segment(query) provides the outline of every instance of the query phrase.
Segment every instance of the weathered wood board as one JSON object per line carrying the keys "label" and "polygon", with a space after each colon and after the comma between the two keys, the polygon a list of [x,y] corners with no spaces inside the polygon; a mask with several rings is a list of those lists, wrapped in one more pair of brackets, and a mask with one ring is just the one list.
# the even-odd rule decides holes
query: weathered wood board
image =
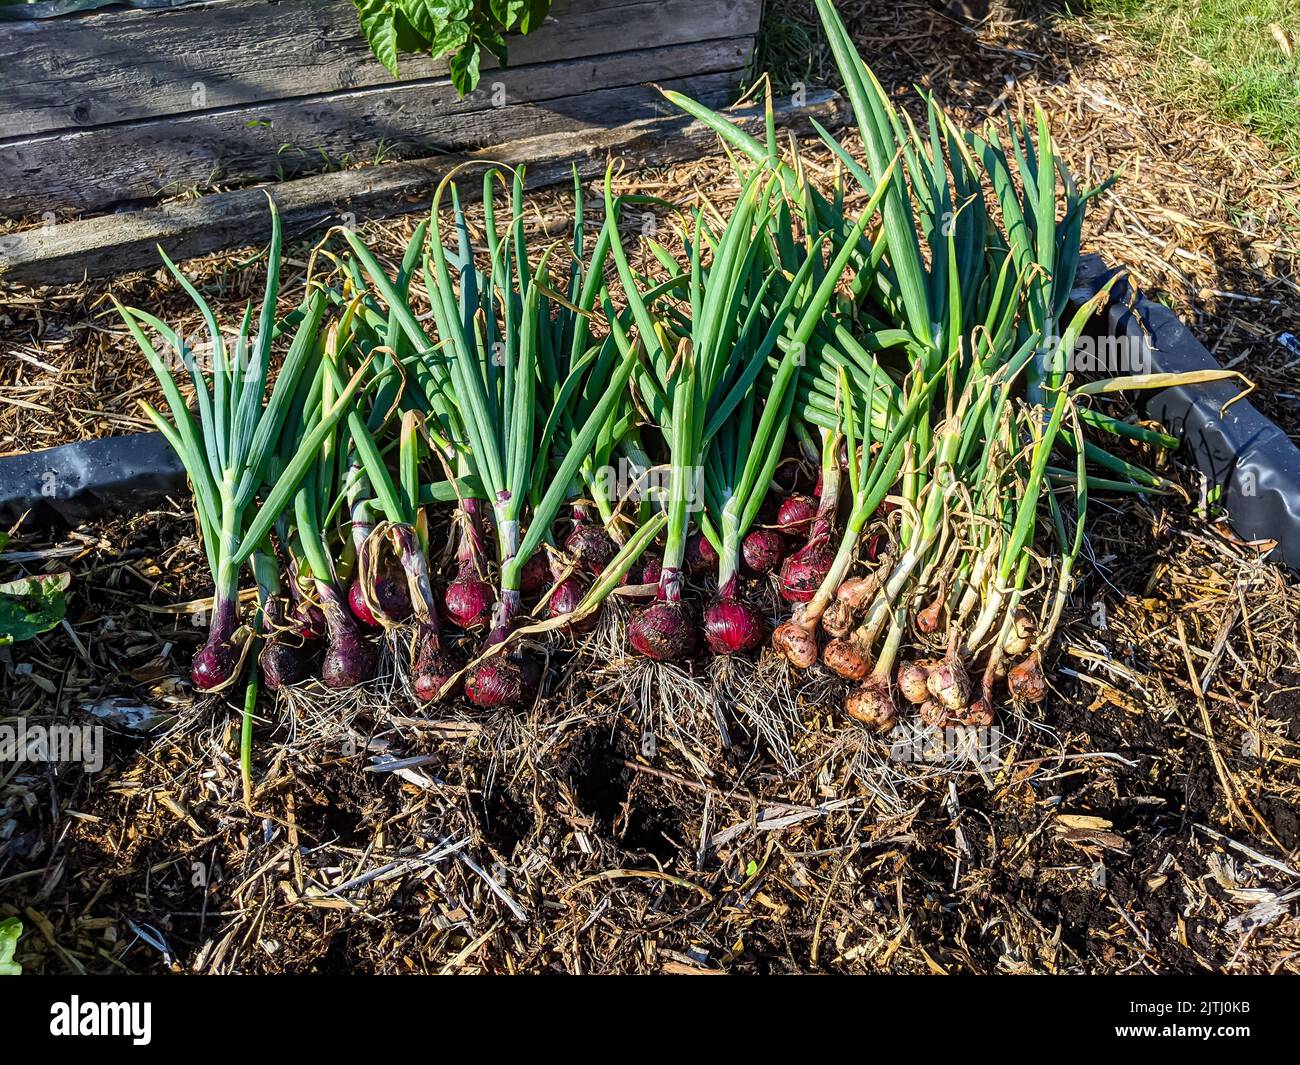
{"label": "weathered wood board", "polygon": [[[217,184],[240,184],[270,176],[287,178],[361,160],[409,157],[483,146],[523,136],[573,128],[603,126],[649,117],[669,109],[654,86],[629,85],[622,80],[644,67],[645,52],[515,69],[498,75],[521,94],[508,106],[496,108],[474,95],[461,101],[449,84],[360,91],[318,99],[281,101],[245,109],[147,121],[37,139],[0,148],[0,215],[21,216],[47,210],[51,202],[84,211]],[[712,71],[691,77],[669,76],[662,83],[710,104],[723,103],[736,92],[743,49],[732,41],[673,49],[659,60],[661,68],[677,75],[694,67]]]}
{"label": "weathered wood board", "polygon": [[648,84],[679,82],[717,102],[739,83],[758,26],[762,0],[557,0],[550,19],[530,36],[511,38],[510,69],[486,68],[478,91],[461,100],[446,77],[446,62],[406,57],[395,81],[369,53],[350,0],[215,0],[164,10],[115,10],[42,21],[0,22],[0,216],[19,217],[49,212],[96,211],[166,195],[311,172],[379,157],[398,158],[471,148],[543,132],[632,121],[652,115],[662,105]]}
{"label": "weathered wood board", "polygon": [[[612,156],[638,166],[659,166],[694,158],[717,147],[716,135],[704,125],[678,116],[635,122],[600,131],[577,130],[528,138],[466,155],[454,155],[300,178],[263,189],[242,189],[143,210],[68,222],[0,236],[0,283],[57,284],[158,266],[157,247],[161,244],[178,261],[264,240],[267,222],[266,192],[273,194],[288,234],[296,236],[333,225],[427,209],[430,195],[437,182],[467,160],[489,160],[511,165],[527,162],[529,188],[567,180],[574,165],[584,179],[599,176]],[[804,135],[811,135],[810,118],[833,131],[843,123],[843,104],[833,92],[811,93],[804,107],[777,106],[776,123]],[[762,117],[757,109],[734,115],[753,133],[761,132]],[[479,186],[468,169],[463,193],[471,199]]]}
{"label": "weathered wood board", "polygon": [[[403,55],[396,80],[375,60],[359,31],[355,7],[347,0],[215,0],[166,10],[117,10],[49,21],[0,22],[0,139],[298,97],[443,79],[447,74],[447,61]],[[758,0],[557,0],[545,24],[530,35],[510,38],[511,68],[656,47],[755,35],[758,27]],[[493,82],[494,61],[485,58],[483,83]]]}

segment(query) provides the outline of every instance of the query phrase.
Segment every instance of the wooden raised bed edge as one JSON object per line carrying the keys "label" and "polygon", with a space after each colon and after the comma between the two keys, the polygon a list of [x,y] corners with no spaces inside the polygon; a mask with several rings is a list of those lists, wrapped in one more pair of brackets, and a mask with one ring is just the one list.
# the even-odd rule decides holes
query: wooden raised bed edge
{"label": "wooden raised bed edge", "polygon": [[758,29],[762,0],[559,0],[550,19],[532,34],[512,40],[510,68],[485,71],[478,90],[462,100],[446,78],[445,63],[415,58],[403,62],[401,79],[394,81],[369,53],[350,0],[216,0],[204,6],[94,14],[46,22],[0,23],[0,216],[27,217],[50,211],[102,211],[119,204],[140,205],[160,195],[313,173],[351,161],[431,155],[439,151],[463,151],[547,132],[615,124],[656,116],[665,106],[647,82],[673,83],[711,105],[726,103],[738,86]]}

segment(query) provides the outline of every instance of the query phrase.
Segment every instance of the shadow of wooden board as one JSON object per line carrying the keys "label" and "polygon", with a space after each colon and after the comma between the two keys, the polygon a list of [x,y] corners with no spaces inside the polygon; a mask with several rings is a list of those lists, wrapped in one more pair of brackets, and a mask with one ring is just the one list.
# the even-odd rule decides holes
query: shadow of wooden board
{"label": "shadow of wooden board", "polygon": [[[0,281],[30,284],[59,284],[159,267],[158,247],[163,246],[174,259],[181,260],[263,241],[268,230],[266,195],[273,195],[289,237],[322,233],[327,227],[428,209],[432,190],[450,172],[469,163],[462,172],[462,195],[467,200],[476,195],[475,173],[490,163],[526,166],[529,189],[570,180],[574,168],[583,180],[600,176],[612,158],[631,168],[658,167],[693,159],[719,147],[715,132],[679,113],[627,123],[608,129],[580,129],[523,138],[474,152],[380,165],[295,179],[260,188],[239,189],[159,206],[31,228],[0,236]],[[773,110],[777,125],[802,137],[814,136],[812,119],[831,131],[840,128],[846,115],[842,100],[832,91],[810,92],[801,108],[782,101]],[[762,111],[752,108],[728,114],[755,135],[762,135]]]}
{"label": "shadow of wooden board", "polygon": [[465,150],[546,132],[611,125],[654,116],[666,107],[650,83],[678,83],[717,104],[738,88],[758,28],[762,0],[558,0],[546,22],[529,36],[510,39],[510,69],[486,66],[478,89],[462,100],[449,82],[445,61],[403,56],[400,79],[393,79],[371,55],[350,0],[216,0],[162,10],[116,10],[52,19],[0,23],[0,216],[23,217],[63,211],[91,212],[166,195],[268,178],[286,178],[362,161]]}

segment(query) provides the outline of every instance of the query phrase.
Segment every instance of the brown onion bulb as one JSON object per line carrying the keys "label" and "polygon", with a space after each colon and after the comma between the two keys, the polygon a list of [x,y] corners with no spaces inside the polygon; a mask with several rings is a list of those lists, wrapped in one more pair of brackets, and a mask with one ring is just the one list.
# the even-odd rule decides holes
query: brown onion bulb
{"label": "brown onion bulb", "polygon": [[938,702],[932,699],[928,699],[920,705],[918,712],[919,718],[924,725],[934,728],[943,727],[948,720],[948,713]]}
{"label": "brown onion bulb", "polygon": [[810,667],[817,661],[818,649],[816,635],[796,622],[791,621],[782,624],[773,632],[772,645],[780,653],[796,668],[805,669]]}
{"label": "brown onion bulb", "polygon": [[1027,703],[1039,703],[1044,699],[1046,692],[1046,683],[1042,671],[1038,652],[1035,652],[1009,670],[1007,676],[1008,689],[1013,698]]}
{"label": "brown onion bulb", "polygon": [[846,698],[845,711],[849,716],[867,727],[876,731],[885,731],[893,727],[897,720],[897,709],[890,693],[888,683],[872,676]]}
{"label": "brown onion bulb", "polygon": [[827,669],[841,677],[850,680],[863,680],[869,673],[872,665],[870,654],[860,641],[850,638],[831,640],[823,650],[822,660]]}
{"label": "brown onion bulb", "polygon": [[916,626],[919,632],[928,635],[934,633],[939,626],[940,616],[944,602],[944,595],[942,590],[930,604],[919,611],[916,617]]}
{"label": "brown onion bulb", "polygon": [[836,600],[843,603],[855,611],[861,609],[878,591],[880,584],[880,577],[877,571],[867,576],[858,578],[850,578],[842,582],[836,593]]}
{"label": "brown onion bulb", "polygon": [[932,696],[949,711],[960,710],[969,704],[971,697],[971,686],[969,677],[964,667],[955,655],[949,655],[934,665],[927,676],[927,686]]}
{"label": "brown onion bulb", "polygon": [[837,599],[829,603],[823,614],[821,620],[822,629],[829,635],[836,638],[841,638],[847,636],[854,626],[855,614],[853,608],[845,601]]}
{"label": "brown onion bulb", "polygon": [[987,697],[981,695],[963,712],[961,720],[965,725],[975,727],[987,727],[992,725],[994,721],[994,714],[992,706]]}

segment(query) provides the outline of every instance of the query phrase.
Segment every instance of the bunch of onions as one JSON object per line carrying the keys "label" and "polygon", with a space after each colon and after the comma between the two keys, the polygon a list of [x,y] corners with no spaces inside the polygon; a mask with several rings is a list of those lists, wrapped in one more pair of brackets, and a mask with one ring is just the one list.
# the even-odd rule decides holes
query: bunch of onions
{"label": "bunch of onions", "polygon": [[[339,430],[327,436],[295,495],[283,537],[295,562],[293,569],[299,588],[309,583],[312,593],[311,601],[323,620],[326,645],[321,666],[321,680],[328,688],[347,689],[373,678],[379,657],[373,643],[364,635],[347,599],[346,584],[341,581],[330,546],[335,540],[332,518],[347,495],[342,457],[346,452]],[[342,384],[345,363],[355,342],[355,303],[327,331],[319,379],[294,404],[294,420],[309,428],[318,416],[317,406],[329,403]],[[345,421],[355,445],[362,425],[357,409],[349,410]],[[386,371],[375,375],[369,384],[381,389],[390,376]],[[287,452],[292,445],[292,427],[281,449]],[[370,539],[366,540],[357,558],[363,558]]]}
{"label": "bunch of onions", "polygon": [[[278,213],[271,202],[272,231],[266,285],[256,335],[252,334],[251,306],[238,329],[235,352],[227,351],[222,329],[208,303],[164,253],[164,263],[200,310],[209,335],[212,367],[210,378],[200,367],[189,344],[169,326],[149,313],[113,302],[160,382],[171,414],[170,422],[146,403],[144,412],[173,448],[186,471],[193,490],[198,527],[215,587],[208,640],[192,660],[191,677],[197,689],[221,692],[236,681],[250,649],[253,631],[241,624],[238,611],[239,573],[256,551],[263,550],[267,538],[323,444],[349,408],[366,375],[360,371],[337,390],[330,403],[321,403],[316,423],[296,437],[293,451],[260,501],[267,470],[301,384],[315,379],[321,370],[318,336],[326,300],[316,288],[308,293],[292,341],[272,385],[270,373],[282,240]],[[198,419],[189,409],[167,364],[143,329],[153,328],[180,358],[196,393]]]}
{"label": "bunch of onions", "polygon": [[[213,312],[170,260],[164,261],[201,310],[214,352],[209,373],[173,329],[145,312],[117,307],[162,383],[171,419],[146,409],[186,465],[214,587],[211,630],[191,669],[196,687],[220,691],[234,682],[258,632],[266,639],[259,661],[271,690],[305,678],[322,637],[324,683],[346,688],[373,675],[376,651],[357,622],[408,635],[414,692],[423,700],[447,699],[461,682],[480,707],[520,706],[539,689],[541,670],[525,649],[527,634],[586,623],[621,582],[654,586],[655,601],[632,615],[628,643],[650,659],[684,659],[704,641],[719,656],[750,652],[764,641],[766,621],[747,600],[745,580],[776,571],[794,615],[773,634],[774,647],[796,666],[822,665],[856,685],[844,709],[868,727],[887,728],[907,705],[930,723],[991,723],[997,682],[1018,702],[1044,698],[1044,658],[1073,582],[1090,491],[1169,492],[1171,484],[1084,439],[1084,428],[1145,446],[1170,447],[1174,438],[1097,410],[1109,391],[1225,379],[1227,372],[1138,376],[1075,384],[1064,360],[1104,293],[1067,318],[1085,206],[1098,190],[1080,191],[1059,163],[1045,121],[1011,125],[1013,168],[1000,141],[960,130],[929,100],[925,134],[900,114],[856,52],[830,0],[815,0],[859,127],[863,159],[818,131],[868,202],[852,221],[845,187],[825,196],[807,183],[800,161],[781,159],[770,119],[762,141],[699,104],[668,94],[735,148],[741,196],[718,230],[699,209],[689,223],[684,262],[651,242],[662,280],[634,270],[618,222],[628,203],[665,206],[648,197],[614,197],[606,172],[603,225],[589,255],[578,180],[567,290],[555,277],[556,246],[531,257],[524,233],[523,173],[488,169],[483,180],[485,256],[477,262],[455,184],[444,179],[391,277],[355,233],[346,232],[331,284],[310,276],[301,306],[277,322],[281,236],[274,208],[267,282],[255,333],[251,305],[229,352]],[[818,498],[786,497],[769,528],[757,523],[791,436],[822,466]],[[455,504],[455,572],[437,589],[429,557],[430,505]],[[608,476],[615,463],[658,469],[669,470],[668,494],[633,505]],[[194,414],[145,330],[157,332],[178,354],[196,392]],[[238,580],[248,562],[258,590],[257,618],[241,624]],[[442,630],[444,621],[484,639],[468,667]],[[717,588],[699,623],[686,588],[716,574]],[[421,272],[433,312],[426,318],[412,310],[411,282]],[[604,276],[612,255],[626,307],[616,309]],[[877,560],[878,522],[888,506],[889,554]],[[270,368],[275,337],[291,338],[273,383]],[[527,619],[523,599],[542,594],[546,620]],[[454,240],[438,214],[450,187]],[[505,187],[511,216],[498,226],[496,199]],[[1077,506],[1070,531],[1060,503],[1071,490]],[[288,558],[288,610],[276,550]]]}
{"label": "bunch of onions", "polygon": [[[498,233],[493,197],[502,173],[491,169],[483,180],[489,266],[484,272],[474,266],[468,231],[455,186],[450,186],[458,249],[454,256],[444,246],[438,211],[450,181],[445,180],[435,192],[424,272],[440,343],[432,343],[397,288],[353,235],[347,236],[365,272],[444,395],[453,395],[458,437],[466,442],[457,456],[480,486],[491,508],[500,581],[485,641],[465,680],[466,697],[482,707],[517,705],[533,696],[541,675],[536,663],[512,644],[504,654],[521,613],[523,579],[546,540],[571,484],[622,402],[636,353],[617,354],[611,343],[587,345],[585,323],[603,287],[601,263],[610,240],[603,236],[584,277],[571,280],[572,311],[585,324],[572,331],[570,369],[558,385],[552,414],[538,430],[538,403],[542,364],[554,356],[548,270],[551,248],[530,271],[523,227],[523,174],[516,171],[512,183],[513,219]],[[574,396],[599,397],[577,422],[569,399]],[[548,461],[560,432],[569,432],[563,458],[553,470]]]}
{"label": "bunch of onions", "polygon": [[[683,659],[699,644],[699,629],[682,598],[689,504],[702,484],[705,503],[696,555],[708,544],[718,556],[718,593],[705,615],[705,635],[715,653],[731,654],[755,648],[765,636],[766,623],[738,594],[738,578],[747,542],[753,571],[773,569],[783,545],[775,531],[757,531],[747,540],[780,457],[795,401],[803,355],[875,209],[870,204],[817,284],[813,279],[822,262],[821,239],[810,237],[797,272],[785,277],[762,236],[773,218],[779,231],[789,234],[789,207],[777,194],[774,144],[768,157],[749,174],[722,233],[711,241],[699,212],[695,216],[688,271],[677,274],[657,291],[681,288],[691,310],[687,322],[656,309],[654,291],[644,296],[619,238],[611,247],[640,341],[647,349],[646,367],[637,378],[638,391],[667,440],[670,468],[667,536],[655,603],[635,614],[629,626],[629,642],[641,655],[660,660]],[[781,353],[762,394],[756,387],[779,345]],[[717,249],[706,271],[702,260],[704,247],[711,242]],[[607,217],[618,217],[606,177]],[[622,331],[617,322],[610,323],[616,338]]]}
{"label": "bunch of onions", "polygon": [[820,480],[821,488],[815,513],[808,524],[806,541],[786,559],[782,567],[780,589],[782,597],[789,603],[805,603],[812,599],[832,568],[836,552],[831,542],[838,514],[840,478],[839,448],[841,439],[839,434],[823,430],[823,465]]}

